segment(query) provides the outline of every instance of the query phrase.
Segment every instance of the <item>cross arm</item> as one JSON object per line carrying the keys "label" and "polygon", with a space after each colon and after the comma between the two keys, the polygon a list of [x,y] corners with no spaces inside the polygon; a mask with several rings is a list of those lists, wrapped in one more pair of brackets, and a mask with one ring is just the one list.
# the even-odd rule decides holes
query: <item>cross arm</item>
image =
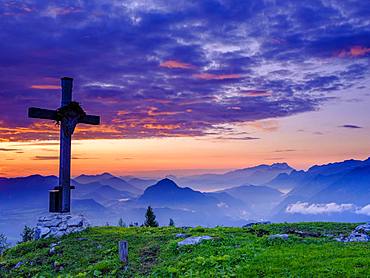
{"label": "cross arm", "polygon": [[80,118],[79,123],[94,125],[99,125],[100,123],[100,118],[99,116],[91,115],[88,115],[84,116],[81,120]]}
{"label": "cross arm", "polygon": [[[32,118],[47,119],[53,120],[57,120],[57,111],[53,110],[32,107],[28,109],[28,117]],[[80,123],[94,125],[99,125],[100,123],[100,118],[99,116],[91,115],[85,115],[83,118],[78,121]]]}
{"label": "cross arm", "polygon": [[28,117],[31,118],[48,119],[52,120],[56,120],[56,116],[57,114],[55,110],[44,109],[40,108],[30,107],[28,111]]}

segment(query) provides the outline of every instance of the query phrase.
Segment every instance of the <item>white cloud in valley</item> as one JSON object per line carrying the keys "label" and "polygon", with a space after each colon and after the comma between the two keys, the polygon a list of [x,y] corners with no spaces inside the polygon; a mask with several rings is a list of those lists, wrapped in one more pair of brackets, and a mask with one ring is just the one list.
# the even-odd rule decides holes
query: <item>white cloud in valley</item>
{"label": "white cloud in valley", "polygon": [[317,204],[313,203],[311,204],[307,202],[299,202],[292,204],[288,205],[285,212],[292,214],[303,214],[307,215],[312,214],[310,215],[335,213],[352,212],[360,214],[370,215],[370,204],[363,207],[358,207],[353,204],[348,204],[326,203],[319,203]]}
{"label": "white cloud in valley", "polygon": [[356,213],[360,214],[364,214],[370,216],[370,204],[367,205],[356,211]]}

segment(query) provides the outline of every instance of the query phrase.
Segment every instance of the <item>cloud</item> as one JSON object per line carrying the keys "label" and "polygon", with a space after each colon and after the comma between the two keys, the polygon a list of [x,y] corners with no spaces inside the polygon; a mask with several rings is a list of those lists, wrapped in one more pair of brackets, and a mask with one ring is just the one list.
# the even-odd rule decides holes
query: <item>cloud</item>
{"label": "cloud", "polygon": [[298,202],[293,204],[288,205],[285,211],[291,214],[306,214],[304,215],[313,214],[311,215],[324,214],[337,213],[350,212],[358,214],[370,215],[370,204],[366,205],[362,207],[359,207],[353,204],[345,204],[329,203],[325,203],[317,204],[313,203],[311,204],[307,202]]}
{"label": "cloud", "polygon": [[315,135],[321,135],[319,136],[324,135],[324,133],[319,131],[314,131],[316,132],[311,133]]}
{"label": "cloud", "polygon": [[[30,146],[59,146],[60,143],[58,142],[22,142],[22,144],[17,144],[14,146],[21,146],[25,145]],[[73,142],[73,144],[78,144],[78,142]]]}
{"label": "cloud", "polygon": [[[33,160],[59,160],[59,156],[36,156],[31,159]],[[96,158],[90,157],[86,157],[72,156],[72,160],[89,159],[94,159]]]}
{"label": "cloud", "polygon": [[204,73],[200,73],[198,74],[193,74],[193,77],[198,79],[209,80],[222,80],[233,79],[237,79],[241,78],[241,75],[239,74],[220,74]]}
{"label": "cloud", "polygon": [[360,209],[359,209],[355,212],[359,214],[364,214],[370,216],[370,204],[369,204],[365,206]]}
{"label": "cloud", "polygon": [[[41,120],[31,120],[26,117],[27,108],[31,106],[55,109],[60,105],[59,78],[63,76],[75,77],[74,96],[88,113],[100,115],[103,119],[100,127],[78,126],[74,138],[136,138],[202,136],[222,124],[236,125],[280,118],[320,109],[333,99],[333,92],[355,88],[369,75],[368,58],[369,52],[368,10],[366,1],[357,1],[355,5],[345,1],[338,2],[317,0],[314,5],[309,1],[288,1],[268,2],[256,0],[240,1],[237,6],[224,1],[178,1],[176,6],[162,0],[134,1],[75,1],[67,5],[59,2],[29,0],[24,2],[6,1],[0,2],[0,16],[7,18],[1,22],[2,40],[8,43],[0,45],[0,110],[9,112],[0,114],[0,141],[58,140],[58,130]],[[219,129],[219,136],[225,136]]]}
{"label": "cloud", "polygon": [[19,149],[13,148],[0,148],[0,152],[10,152],[19,151]]}
{"label": "cloud", "polygon": [[35,156],[35,157],[31,159],[33,160],[58,160],[59,158],[59,156]]}
{"label": "cloud", "polygon": [[136,158],[133,157],[124,157],[120,158],[116,158],[115,160],[132,160]]}
{"label": "cloud", "polygon": [[31,85],[31,88],[34,89],[49,90],[55,90],[59,89],[60,91],[61,87],[58,85],[47,85],[43,84],[45,85]]}
{"label": "cloud", "polygon": [[242,91],[240,94],[244,95],[248,97],[267,97],[272,95],[271,92],[264,91],[252,90],[248,90],[246,91]]}
{"label": "cloud", "polygon": [[245,137],[232,137],[222,136],[218,136],[220,137],[216,137],[215,139],[224,140],[240,140],[244,141],[255,140],[261,139],[257,137],[243,136]]}
{"label": "cloud", "polygon": [[370,48],[362,46],[352,46],[350,49],[346,50],[342,50],[337,54],[339,58],[340,57],[357,57],[364,56],[369,53],[370,53]]}
{"label": "cloud", "polygon": [[230,206],[228,204],[224,202],[219,202],[221,203],[217,203],[217,207],[220,208],[227,208]]}
{"label": "cloud", "polygon": [[350,212],[354,212],[356,208],[356,206],[352,204],[338,204],[334,203],[320,204],[310,204],[306,202],[296,202],[298,203],[288,205],[286,209],[286,212],[292,214],[315,214],[313,215],[319,214],[340,213],[348,211]]}
{"label": "cloud", "polygon": [[174,60],[169,60],[162,62],[160,65],[160,67],[172,68],[181,69],[191,69],[196,67],[190,64],[189,64]]}
{"label": "cloud", "polygon": [[342,125],[339,127],[353,129],[358,129],[363,128],[361,126],[349,124],[344,124],[346,125]]}
{"label": "cloud", "polygon": [[274,120],[261,120],[263,121],[258,121],[250,123],[249,122],[249,126],[251,126],[255,128],[263,131],[270,132],[276,131],[279,127],[278,121]]}
{"label": "cloud", "polygon": [[294,152],[297,150],[293,149],[284,149],[280,150],[275,150],[274,152],[280,153],[285,152]]}

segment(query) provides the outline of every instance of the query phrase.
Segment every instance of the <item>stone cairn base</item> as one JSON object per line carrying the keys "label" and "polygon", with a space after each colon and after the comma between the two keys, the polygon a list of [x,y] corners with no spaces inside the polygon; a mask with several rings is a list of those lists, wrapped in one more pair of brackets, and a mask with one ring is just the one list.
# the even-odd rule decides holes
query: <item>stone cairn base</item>
{"label": "stone cairn base", "polygon": [[49,215],[40,217],[36,226],[34,235],[35,239],[39,239],[51,237],[61,237],[61,236],[76,232],[80,232],[84,230],[90,226],[86,218],[82,215],[72,215],[68,213],[50,213]]}

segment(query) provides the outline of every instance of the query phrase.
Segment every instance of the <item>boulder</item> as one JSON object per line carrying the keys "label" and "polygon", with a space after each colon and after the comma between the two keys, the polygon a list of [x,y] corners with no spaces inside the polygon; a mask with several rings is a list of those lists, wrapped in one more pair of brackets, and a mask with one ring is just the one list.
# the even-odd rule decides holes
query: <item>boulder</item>
{"label": "boulder", "polygon": [[275,239],[279,238],[280,239],[286,240],[290,237],[289,236],[288,234],[273,234],[275,235],[271,235],[267,238],[271,239]]}
{"label": "boulder", "polygon": [[60,225],[62,223],[62,219],[58,218],[55,218],[47,221],[43,221],[42,224],[42,226],[47,227],[54,227]]}
{"label": "boulder", "polygon": [[200,243],[205,240],[210,240],[213,238],[210,236],[205,235],[207,236],[196,236],[187,238],[177,243],[178,246],[193,245],[195,245]]}
{"label": "boulder", "polygon": [[83,217],[79,216],[74,216],[69,219],[68,218],[67,225],[69,227],[79,227],[83,226],[83,224],[85,220]]}
{"label": "boulder", "polygon": [[50,228],[46,227],[38,226],[35,229],[34,238],[37,239],[43,238],[47,237],[47,236],[50,232]]}
{"label": "boulder", "polygon": [[181,233],[179,233],[174,236],[177,238],[184,238],[189,237],[187,234]]}

